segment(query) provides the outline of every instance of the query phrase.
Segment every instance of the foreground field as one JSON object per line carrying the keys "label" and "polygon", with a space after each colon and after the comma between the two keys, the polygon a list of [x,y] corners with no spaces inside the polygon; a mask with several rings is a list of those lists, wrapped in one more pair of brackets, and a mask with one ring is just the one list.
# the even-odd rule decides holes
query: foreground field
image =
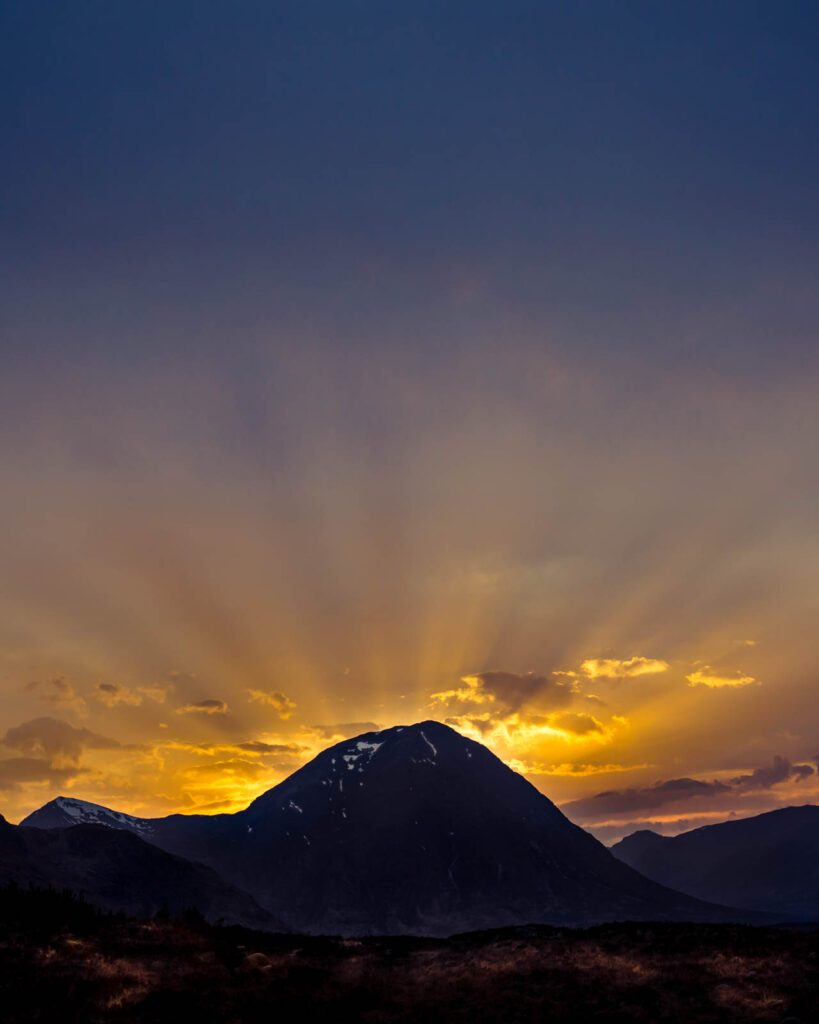
{"label": "foreground field", "polygon": [[0,896],[0,1007],[9,1022],[160,1022],[185,1020],[246,1023],[312,1018],[336,1022],[447,1021],[527,1022],[536,1021],[659,1022],[783,1021],[808,1023],[819,1020],[819,932],[708,925],[612,925],[581,931],[534,927],[470,934],[446,940],[394,939],[350,940],[280,936],[208,925],[196,917],[142,921],[99,915],[84,904],[54,893],[20,893],[8,890]]}

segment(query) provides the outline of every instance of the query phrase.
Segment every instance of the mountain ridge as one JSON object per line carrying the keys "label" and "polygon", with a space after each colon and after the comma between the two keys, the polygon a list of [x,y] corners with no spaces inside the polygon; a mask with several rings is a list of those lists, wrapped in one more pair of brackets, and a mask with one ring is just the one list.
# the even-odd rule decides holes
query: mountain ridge
{"label": "mountain ridge", "polygon": [[780,915],[789,919],[819,921],[819,807],[810,803],[780,808],[757,815],[699,827],[674,837],[661,836],[650,830],[638,830],[611,847],[611,854],[652,879],[698,898]]}
{"label": "mountain ridge", "polygon": [[21,825],[12,825],[3,819],[0,823],[0,880],[20,885],[66,889],[86,897],[102,909],[120,911],[139,916],[149,916],[162,909],[178,912],[195,907],[210,921],[220,920],[252,927],[285,930],[283,926],[248,894],[225,882],[210,868],[174,855],[124,830],[98,824],[79,824],[64,828],[42,829]]}
{"label": "mountain ridge", "polygon": [[[738,920],[743,915],[669,890],[621,863],[591,835],[568,820],[548,798],[485,747],[437,721],[427,721],[363,734],[334,744],[237,813],[212,816],[178,815],[143,820],[91,804],[91,814],[106,817],[118,828],[133,831],[170,853],[207,864],[297,931],[349,934],[442,934],[525,923],[583,925],[615,920]],[[83,814],[83,808],[67,808],[53,801],[24,820],[29,826]]]}

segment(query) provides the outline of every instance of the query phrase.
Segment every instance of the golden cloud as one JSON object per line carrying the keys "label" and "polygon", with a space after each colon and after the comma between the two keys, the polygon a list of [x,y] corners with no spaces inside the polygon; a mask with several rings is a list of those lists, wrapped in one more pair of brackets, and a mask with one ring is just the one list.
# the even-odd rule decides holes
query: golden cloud
{"label": "golden cloud", "polygon": [[490,711],[473,714],[448,717],[445,722],[483,742],[504,747],[514,756],[521,751],[532,748],[539,749],[545,741],[554,740],[566,743],[605,743],[610,740],[617,728],[628,724],[626,719],[614,715],[608,724],[585,712],[571,713],[550,712],[545,714],[516,712],[505,716],[494,716]]}
{"label": "golden cloud", "polygon": [[661,673],[667,671],[670,667],[669,663],[664,660],[639,656],[633,656],[624,660],[612,658],[596,659],[587,659],[582,662],[580,668],[587,678],[594,679],[602,678],[609,679],[630,678]]}
{"label": "golden cloud", "polygon": [[112,683],[99,683],[92,692],[94,697],[109,708],[122,704],[134,706],[142,705],[143,695],[134,690]]}
{"label": "golden cloud", "polygon": [[455,702],[466,704],[478,704],[491,703],[496,700],[495,694],[487,690],[481,675],[468,675],[461,678],[463,686],[430,694],[430,705],[447,704]]}
{"label": "golden cloud", "polygon": [[144,696],[157,703],[164,704],[168,694],[168,687],[160,684],[150,684],[138,688],[139,693],[143,694]]}
{"label": "golden cloud", "polygon": [[26,689],[35,693],[42,702],[52,707],[72,711],[84,716],[86,712],[86,702],[75,690],[72,684],[62,677],[58,677],[46,682],[35,681],[28,684]]}
{"label": "golden cloud", "polygon": [[651,767],[645,763],[641,764],[625,765],[617,763],[596,764],[567,762],[559,763],[547,763],[515,758],[509,758],[506,763],[515,770],[525,775],[540,775],[570,777],[584,777],[641,770]]}
{"label": "golden cloud", "polygon": [[286,720],[291,717],[297,706],[295,702],[286,695],[280,691],[267,691],[256,689],[248,689],[247,691],[249,700],[266,704],[273,707],[277,714],[282,720]]}
{"label": "golden cloud", "polygon": [[568,713],[557,716],[550,716],[550,725],[558,730],[578,736],[585,736],[592,733],[605,734],[607,729],[600,720],[587,713],[580,712],[578,713]]}
{"label": "golden cloud", "polygon": [[719,674],[708,666],[703,667],[686,676],[689,687],[703,686],[714,689],[735,687],[743,687],[759,682],[753,676],[741,675],[729,676]]}
{"label": "golden cloud", "polygon": [[216,761],[190,766],[183,770],[186,775],[197,776],[211,776],[215,777],[224,783],[226,777],[238,777],[248,779],[255,779],[261,774],[269,771],[260,761],[253,761],[246,759],[234,758],[226,760]]}
{"label": "golden cloud", "polygon": [[216,714],[226,714],[229,709],[225,701],[217,699],[207,699],[186,704],[176,709],[176,714],[194,714],[198,713],[211,715]]}

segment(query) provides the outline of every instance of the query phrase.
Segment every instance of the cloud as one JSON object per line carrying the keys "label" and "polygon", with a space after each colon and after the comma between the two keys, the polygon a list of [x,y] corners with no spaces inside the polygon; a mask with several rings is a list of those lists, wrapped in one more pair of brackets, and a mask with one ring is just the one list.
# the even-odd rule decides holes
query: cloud
{"label": "cloud", "polygon": [[584,777],[596,775],[619,773],[646,769],[649,765],[645,764],[624,765],[615,763],[598,764],[582,763],[548,763],[510,758],[506,763],[516,771],[528,775],[537,775],[571,777]]}
{"label": "cloud", "polygon": [[176,709],[176,714],[205,714],[209,715],[218,714],[226,714],[229,709],[225,701],[217,699],[206,699],[199,701],[190,703],[183,705]]}
{"label": "cloud", "polygon": [[197,674],[177,669],[174,669],[167,672],[167,678],[174,683],[190,683],[194,682],[198,679]]}
{"label": "cloud", "polygon": [[578,713],[568,713],[550,717],[549,725],[554,728],[580,737],[592,733],[606,734],[607,728],[596,718],[589,714],[582,712]]}
{"label": "cloud", "polygon": [[502,671],[489,671],[463,676],[460,681],[463,685],[452,689],[430,694],[430,705],[446,706],[491,705],[495,717],[502,717],[536,701],[540,711],[568,706],[576,694],[576,684],[553,676],[539,675],[533,673],[519,674]]}
{"label": "cloud", "polygon": [[632,678],[647,675],[657,674],[667,671],[670,667],[669,663],[664,660],[639,656],[633,656],[624,660],[611,658],[597,659],[586,659],[580,664],[580,669],[587,678],[592,679],[602,678],[608,679]]}
{"label": "cloud", "polygon": [[169,687],[158,684],[149,684],[144,686],[138,687],[138,692],[142,694],[149,699],[157,703],[164,704],[169,691]]}
{"label": "cloud", "polygon": [[701,780],[690,778],[678,778],[658,782],[649,787],[607,791],[568,803],[561,808],[572,819],[602,821],[612,816],[643,811],[655,811],[665,806],[691,800],[720,797],[733,793],[762,791],[788,781],[800,781],[815,774],[814,765],[803,763],[794,764],[784,757],[775,756],[770,765],[761,767],[749,773],[726,780]]}
{"label": "cloud", "polygon": [[689,686],[703,686],[709,688],[744,687],[758,682],[753,676],[744,676],[740,674],[733,676],[720,675],[707,665],[703,669],[699,669],[686,676]]}
{"label": "cloud", "polygon": [[84,749],[121,749],[121,744],[117,741],[93,732],[85,728],[76,728],[65,722],[51,717],[41,717],[11,728],[6,733],[3,739],[5,745],[28,756],[45,758],[51,765],[57,767],[76,766]]}
{"label": "cloud", "polygon": [[608,742],[618,726],[628,725],[626,718],[614,715],[609,724],[605,724],[593,716],[585,713],[570,713],[552,712],[544,714],[524,712],[514,712],[508,715],[497,717],[491,712],[485,711],[470,714],[450,716],[445,719],[445,723],[466,734],[493,744],[500,743],[517,757],[531,755],[531,744],[538,746],[544,741],[555,740],[566,743]]}
{"label": "cloud", "polygon": [[183,770],[186,775],[203,776],[213,776],[223,780],[226,776],[254,779],[263,774],[267,774],[269,770],[266,766],[258,761],[252,761],[245,759],[234,758],[226,760],[216,761],[191,766]]}
{"label": "cloud", "polygon": [[689,778],[679,778],[659,782],[649,787],[607,791],[563,805],[562,810],[571,820],[602,820],[614,815],[657,809],[671,803],[677,803],[683,800],[707,797],[730,792],[730,786],[718,781],[706,782]]}
{"label": "cloud", "polygon": [[0,760],[0,790],[9,791],[18,789],[22,784],[43,782],[52,785],[61,785],[77,777],[83,770],[77,767],[56,768],[47,761],[40,758],[22,757]]}
{"label": "cloud", "polygon": [[253,754],[259,756],[278,755],[283,754],[296,755],[310,749],[298,743],[271,743],[255,740],[239,742],[194,742],[172,739],[156,743],[151,749],[158,751],[174,751],[194,753],[198,755],[225,754]]}
{"label": "cloud", "polygon": [[736,788],[753,790],[767,789],[780,783],[790,780],[800,781],[815,774],[815,769],[813,765],[805,763],[792,764],[787,758],[776,755],[770,765],[755,769],[750,774],[738,776],[730,781]]}
{"label": "cloud", "polygon": [[94,697],[109,708],[122,704],[137,706],[142,703],[143,696],[137,692],[113,683],[99,683],[92,692]]}
{"label": "cloud", "polygon": [[270,743],[259,741],[248,741],[237,744],[237,748],[246,752],[258,754],[295,754],[303,752],[308,748],[296,743]]}
{"label": "cloud", "polygon": [[28,684],[26,688],[35,693],[40,700],[52,707],[73,711],[82,714],[86,708],[85,700],[77,694],[73,686],[61,676],[46,682],[35,681]]}
{"label": "cloud", "polygon": [[109,708],[121,705],[140,706],[146,697],[158,703],[164,703],[167,693],[167,688],[159,685],[150,685],[133,689],[113,683],[99,683],[91,693],[94,697]]}
{"label": "cloud", "polygon": [[266,704],[273,707],[280,719],[285,720],[289,719],[297,707],[296,703],[286,695],[280,691],[267,691],[255,689],[247,689],[249,700]]}
{"label": "cloud", "polygon": [[379,731],[379,724],[372,722],[353,722],[349,723],[339,723],[328,725],[310,725],[310,730],[316,732],[324,739],[345,739],[365,733]]}

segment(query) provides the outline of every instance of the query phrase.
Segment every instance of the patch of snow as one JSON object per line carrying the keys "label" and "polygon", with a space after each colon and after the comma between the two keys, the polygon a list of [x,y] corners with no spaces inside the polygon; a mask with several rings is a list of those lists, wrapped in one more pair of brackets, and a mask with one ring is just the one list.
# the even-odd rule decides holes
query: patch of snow
{"label": "patch of snow", "polygon": [[437,750],[435,746],[431,743],[425,735],[423,731],[421,731],[420,734],[422,738],[432,752],[433,757],[437,757]]}
{"label": "patch of snow", "polygon": [[356,765],[361,758],[366,758],[363,764],[368,764],[372,757],[383,744],[363,741],[358,741],[350,751],[341,757],[346,764],[349,771],[358,766],[359,771],[363,770],[363,765]]}
{"label": "patch of snow", "polygon": [[88,802],[71,798],[57,797],[54,804],[73,821],[79,824],[86,823],[102,824],[109,827],[126,829],[141,833],[150,833],[154,830],[151,825],[143,819],[112,810],[105,807]]}
{"label": "patch of snow", "polygon": [[296,811],[301,814],[303,813],[303,809],[298,805],[291,799],[288,805],[289,808]]}

